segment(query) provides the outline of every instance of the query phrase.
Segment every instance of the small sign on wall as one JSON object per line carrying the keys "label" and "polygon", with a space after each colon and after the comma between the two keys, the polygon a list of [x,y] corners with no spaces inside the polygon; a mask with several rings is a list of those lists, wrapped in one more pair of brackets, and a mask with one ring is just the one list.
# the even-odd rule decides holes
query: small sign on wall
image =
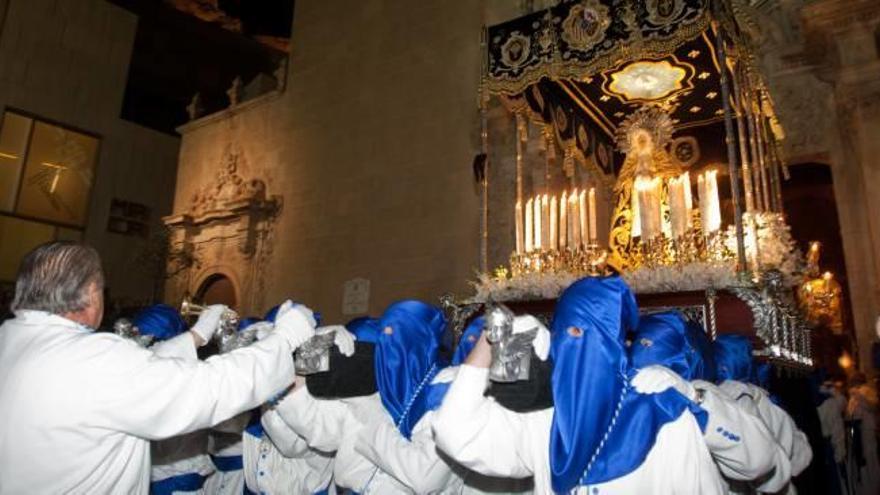
{"label": "small sign on wall", "polygon": [[355,278],[344,283],[343,290],[342,314],[347,316],[358,315],[367,313],[369,306],[370,280],[362,278]]}

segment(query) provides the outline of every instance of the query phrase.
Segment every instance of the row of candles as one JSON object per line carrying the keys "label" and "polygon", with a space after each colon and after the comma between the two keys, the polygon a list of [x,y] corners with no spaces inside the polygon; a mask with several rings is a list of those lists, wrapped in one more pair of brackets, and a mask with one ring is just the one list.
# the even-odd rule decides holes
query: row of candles
{"label": "row of candles", "polygon": [[530,198],[523,204],[521,200],[516,202],[515,209],[516,255],[535,251],[585,247],[597,243],[596,196],[595,188],[579,189],[562,192],[561,198],[554,195],[540,194]]}
{"label": "row of candles", "polygon": [[[644,241],[650,241],[660,236],[675,239],[685,236],[693,225],[692,218],[693,205],[691,181],[689,172],[685,172],[679,176],[667,179],[668,215],[662,214],[666,207],[661,198],[663,183],[661,178],[640,176],[635,179],[632,197],[632,221],[631,236],[635,238],[639,237]],[[716,170],[710,170],[698,175],[697,186],[703,235],[708,237],[721,229],[721,217]]]}

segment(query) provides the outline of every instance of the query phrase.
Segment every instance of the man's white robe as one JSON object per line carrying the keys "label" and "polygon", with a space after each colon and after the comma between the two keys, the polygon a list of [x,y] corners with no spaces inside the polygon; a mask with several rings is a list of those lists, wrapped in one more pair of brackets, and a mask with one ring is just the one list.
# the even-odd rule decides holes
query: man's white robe
{"label": "man's white robe", "polygon": [[[488,369],[462,365],[438,412],[434,427],[437,445],[445,452],[466,467],[486,475],[517,478],[534,476],[535,494],[552,494],[549,451],[553,412],[552,408],[530,413],[515,413],[504,408],[492,400],[483,396],[488,380]],[[576,493],[583,494],[701,494],[708,495],[724,493],[721,478],[703,439],[699,425],[693,415],[686,411],[679,418],[664,425],[659,431],[654,445],[640,467],[620,478],[595,485],[577,487]]]}
{"label": "man's white robe", "polygon": [[202,361],[166,358],[112,333],[97,333],[62,317],[38,311],[20,311],[0,328],[0,494],[37,493],[147,493],[150,475],[149,442],[205,428],[262,403],[292,383],[294,339],[290,331],[280,330],[248,347]]}
{"label": "man's white robe", "polygon": [[[432,437],[432,424],[434,412],[427,412],[414,427],[411,438],[411,444],[407,450],[388,450],[376,456],[377,464],[355,449],[364,426],[387,415],[378,393],[369,396],[336,400],[315,399],[308,392],[307,387],[303,387],[288,395],[276,408],[283,420],[313,448],[325,452],[336,452],[334,478],[336,485],[350,489],[362,495],[381,494],[438,493],[449,484],[451,469],[437,456]],[[401,444],[387,429],[377,429],[363,433],[371,436],[377,445]],[[416,478],[415,473],[422,474]]]}

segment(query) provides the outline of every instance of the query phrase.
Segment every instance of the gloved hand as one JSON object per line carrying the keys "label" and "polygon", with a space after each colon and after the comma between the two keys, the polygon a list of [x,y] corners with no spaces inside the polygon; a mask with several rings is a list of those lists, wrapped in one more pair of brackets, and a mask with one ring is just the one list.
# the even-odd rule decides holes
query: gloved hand
{"label": "gloved hand", "polygon": [[549,330],[535,317],[531,315],[523,315],[514,318],[513,327],[513,333],[515,334],[531,330],[537,328],[538,331],[532,343],[537,356],[541,361],[545,361],[549,355],[551,337]]}
{"label": "gloved hand", "polygon": [[312,311],[304,306],[300,305],[295,305],[292,301],[288,300],[280,306],[275,321],[275,331],[283,331],[292,341],[293,347],[297,348],[312,337],[315,333],[315,320]]}
{"label": "gloved hand", "polygon": [[673,388],[687,398],[692,401],[696,400],[697,394],[695,387],[689,382],[668,368],[658,365],[651,365],[638,371],[636,375],[632,380],[632,385],[638,393],[649,394],[661,393],[669,388]]}
{"label": "gloved hand", "polygon": [[329,328],[335,329],[335,334],[334,343],[342,355],[349,357],[353,355],[355,351],[355,346],[356,336],[350,332],[342,325],[334,325]]}
{"label": "gloved hand", "polygon": [[190,330],[198,335],[202,339],[205,344],[209,342],[219,327],[220,321],[223,314],[228,308],[221,304],[209,305],[200,315],[198,319]]}

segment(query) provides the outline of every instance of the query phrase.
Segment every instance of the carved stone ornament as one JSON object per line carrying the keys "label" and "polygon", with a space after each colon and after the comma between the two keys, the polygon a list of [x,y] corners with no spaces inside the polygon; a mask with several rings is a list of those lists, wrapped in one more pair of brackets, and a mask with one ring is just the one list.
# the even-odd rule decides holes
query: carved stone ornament
{"label": "carved stone ornament", "polygon": [[265,182],[257,178],[248,179],[242,176],[239,171],[240,164],[244,163],[242,153],[229,144],[225,151],[214,181],[201,187],[192,197],[188,210],[181,214],[169,216],[163,219],[166,225],[171,228],[183,229],[184,237],[189,238],[197,234],[192,228],[203,230],[215,224],[236,224],[242,253],[253,254],[255,247],[256,235],[265,223],[275,217],[280,209],[281,203],[280,196],[267,197]]}

